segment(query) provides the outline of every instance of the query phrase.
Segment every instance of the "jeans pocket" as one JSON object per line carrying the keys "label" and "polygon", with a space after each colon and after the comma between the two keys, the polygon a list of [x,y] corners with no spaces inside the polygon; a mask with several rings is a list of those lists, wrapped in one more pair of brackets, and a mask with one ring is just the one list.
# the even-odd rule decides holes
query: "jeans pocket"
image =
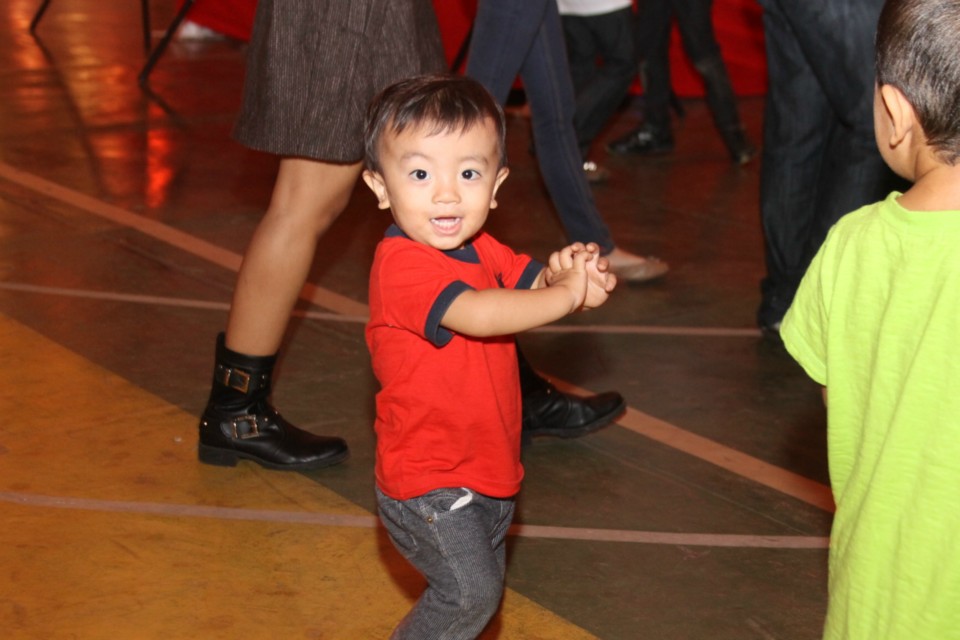
{"label": "jeans pocket", "polygon": [[426,523],[431,523],[445,514],[458,510],[470,502],[474,495],[468,488],[442,488],[432,491],[410,501],[416,503],[416,508]]}

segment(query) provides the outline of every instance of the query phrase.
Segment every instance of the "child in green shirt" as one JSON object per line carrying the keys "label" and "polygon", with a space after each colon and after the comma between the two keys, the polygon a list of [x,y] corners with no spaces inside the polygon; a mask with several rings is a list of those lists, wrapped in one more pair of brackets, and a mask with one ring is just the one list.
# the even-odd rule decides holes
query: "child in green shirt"
{"label": "child in green shirt", "polygon": [[824,385],[827,402],[829,469],[837,509],[831,535],[829,601],[824,638],[870,640],[947,640],[960,638],[960,52],[960,0],[888,0],[880,17],[877,36],[877,80],[874,115],[877,142],[884,160],[897,174],[913,182],[911,189],[848,214],[835,225],[809,268],[780,329],[786,348],[814,380]]}

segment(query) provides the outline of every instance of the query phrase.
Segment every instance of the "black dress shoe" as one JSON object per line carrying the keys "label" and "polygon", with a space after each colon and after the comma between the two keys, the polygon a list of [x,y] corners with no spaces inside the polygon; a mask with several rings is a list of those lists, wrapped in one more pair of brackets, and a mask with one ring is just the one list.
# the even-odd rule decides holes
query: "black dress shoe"
{"label": "black dress shoe", "polygon": [[758,150],[747,137],[745,133],[741,127],[737,127],[720,133],[722,137],[732,160],[734,164],[740,165],[744,165],[750,162],[757,155]]}
{"label": "black dress shoe", "polygon": [[670,131],[653,127],[648,122],[640,127],[606,145],[606,150],[613,155],[623,156],[632,155],[658,155],[672,152],[674,148],[674,141]]}
{"label": "black dress shoe", "polygon": [[566,438],[579,437],[598,430],[612,423],[625,412],[626,405],[622,396],[616,392],[607,392],[592,396],[580,397],[566,394],[558,390],[554,385],[548,383],[542,389],[524,396],[523,403],[522,437],[524,442],[529,442],[532,437],[547,436]]}
{"label": "black dress shoe", "polygon": [[762,338],[770,342],[782,344],[782,339],[780,333],[781,321],[777,321],[767,324],[762,324],[759,326]]}

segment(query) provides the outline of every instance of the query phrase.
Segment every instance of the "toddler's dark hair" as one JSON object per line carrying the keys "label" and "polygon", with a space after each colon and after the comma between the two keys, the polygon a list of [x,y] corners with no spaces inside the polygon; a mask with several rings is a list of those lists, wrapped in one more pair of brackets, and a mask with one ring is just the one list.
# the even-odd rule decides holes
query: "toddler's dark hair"
{"label": "toddler's dark hair", "polygon": [[929,143],[945,163],[954,165],[960,157],[960,0],[888,0],[882,10],[878,25],[876,44],[877,81],[879,85],[888,84],[899,89],[913,107]]}
{"label": "toddler's dark hair", "polygon": [[389,129],[398,133],[409,127],[428,125],[431,133],[462,131],[482,122],[487,118],[492,119],[496,127],[500,152],[500,168],[506,165],[505,135],[506,127],[503,111],[486,89],[477,81],[465,76],[440,74],[414,77],[389,86],[375,97],[368,108],[364,135],[366,168],[380,173],[379,146],[382,135]]}

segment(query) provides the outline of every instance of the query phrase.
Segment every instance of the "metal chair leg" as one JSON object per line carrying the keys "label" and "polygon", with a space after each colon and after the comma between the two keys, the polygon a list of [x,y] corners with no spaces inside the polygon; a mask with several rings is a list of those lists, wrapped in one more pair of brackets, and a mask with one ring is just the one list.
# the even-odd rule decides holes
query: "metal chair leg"
{"label": "metal chair leg", "polygon": [[149,75],[163,53],[166,49],[170,41],[190,9],[196,0],[185,0],[181,8],[167,29],[160,41],[150,54],[148,60],[138,76],[138,81],[141,86],[145,85]]}
{"label": "metal chair leg", "polygon": [[151,22],[149,4],[149,0],[141,0],[141,8],[143,33],[145,52],[149,54],[152,42],[151,26]]}
{"label": "metal chair leg", "polygon": [[29,26],[29,31],[32,35],[34,33],[39,22],[43,16],[47,9],[49,5],[51,0],[44,0],[34,16]]}

